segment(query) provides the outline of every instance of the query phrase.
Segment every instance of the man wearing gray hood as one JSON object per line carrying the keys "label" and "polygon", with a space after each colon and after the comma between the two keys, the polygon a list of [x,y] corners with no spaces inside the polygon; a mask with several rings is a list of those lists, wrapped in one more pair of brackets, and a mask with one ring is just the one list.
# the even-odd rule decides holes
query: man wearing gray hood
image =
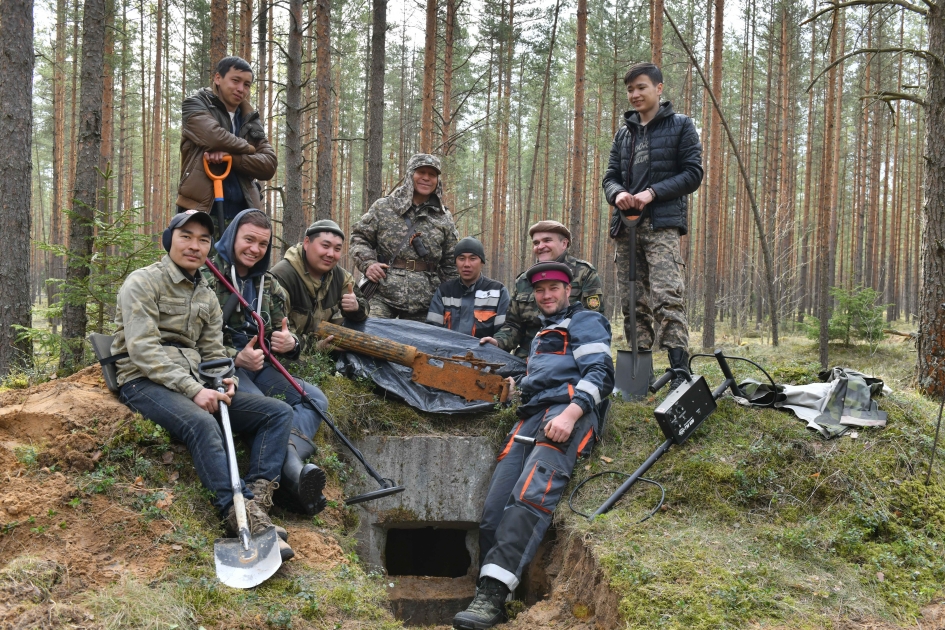
{"label": "man wearing gray hood", "polygon": [[[229,356],[234,358],[242,391],[279,398],[286,401],[293,409],[293,424],[285,461],[279,483],[251,489],[260,501],[271,505],[274,490],[276,500],[286,508],[303,514],[314,515],[323,510],[327,501],[322,494],[326,479],[324,471],[313,464],[302,463],[315,452],[313,440],[322,418],[302,401],[300,395],[266,359],[258,344],[258,332],[254,319],[239,304],[237,299],[210,274],[205,272],[205,277],[216,294],[223,313],[223,342]],[[292,330],[286,307],[287,295],[284,288],[268,273],[271,257],[272,226],[268,216],[260,210],[248,209],[236,215],[215,245],[217,267],[260,316],[265,327],[265,335],[271,351],[283,359],[296,359],[300,352],[300,339]],[[328,408],[328,400],[319,388],[299,379],[295,379],[323,411]]]}
{"label": "man wearing gray hood", "polygon": [[398,318],[425,321],[433,295],[441,283],[459,277],[452,251],[459,238],[452,215],[444,204],[440,161],[435,155],[417,154],[410,158],[402,184],[389,195],[377,200],[352,229],[350,252],[358,268],[369,282],[362,289],[370,297],[371,315],[382,318]]}

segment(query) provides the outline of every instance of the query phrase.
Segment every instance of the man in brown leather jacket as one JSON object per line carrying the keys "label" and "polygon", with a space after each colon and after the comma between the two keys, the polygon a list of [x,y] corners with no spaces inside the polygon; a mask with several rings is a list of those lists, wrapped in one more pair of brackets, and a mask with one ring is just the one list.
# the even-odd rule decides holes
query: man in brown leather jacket
{"label": "man in brown leather jacket", "polygon": [[[260,188],[256,180],[270,180],[276,172],[277,157],[268,140],[259,114],[247,100],[254,75],[248,63],[239,57],[226,57],[218,62],[211,87],[200,89],[184,101],[182,106],[181,171],[177,202],[178,210],[197,209],[210,212],[214,201],[212,182],[204,172],[203,159],[205,155],[211,164],[220,164],[225,154],[232,155],[232,168],[230,174],[224,181],[224,211],[227,222],[241,211],[250,208],[262,209]],[[215,171],[222,172],[222,167],[216,167]]]}

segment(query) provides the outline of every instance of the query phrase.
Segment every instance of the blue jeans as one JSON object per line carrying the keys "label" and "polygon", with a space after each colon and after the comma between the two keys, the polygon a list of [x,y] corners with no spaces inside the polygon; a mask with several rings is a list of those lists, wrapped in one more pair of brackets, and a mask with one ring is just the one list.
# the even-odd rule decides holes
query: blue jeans
{"label": "blue jeans", "polygon": [[[242,391],[267,396],[278,396],[293,408],[293,428],[307,438],[313,441],[322,421],[322,417],[304,403],[296,389],[289,384],[276,368],[267,363],[262,370],[255,372],[250,372],[242,368],[237,369],[237,375],[240,379]],[[296,381],[312,399],[320,410],[325,411],[328,407],[328,399],[320,389],[316,386],[296,378]]]}
{"label": "blue jeans", "polygon": [[[120,388],[119,397],[124,404],[165,429],[176,439],[184,443],[190,452],[196,471],[203,485],[215,494],[213,503],[223,516],[233,501],[223,430],[217,419],[185,396],[145,378],[131,381]],[[243,493],[248,500],[254,497],[244,486],[260,478],[269,481],[279,479],[285,456],[292,423],[292,410],[286,403],[240,390],[234,396],[228,410],[233,433],[253,434],[249,469],[243,480]]]}

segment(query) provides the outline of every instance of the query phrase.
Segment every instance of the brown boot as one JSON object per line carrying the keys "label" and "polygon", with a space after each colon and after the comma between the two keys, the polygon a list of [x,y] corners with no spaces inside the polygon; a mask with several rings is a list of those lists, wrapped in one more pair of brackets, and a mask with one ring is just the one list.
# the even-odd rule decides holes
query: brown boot
{"label": "brown boot", "polygon": [[[254,501],[268,514],[273,505],[273,494],[279,487],[279,483],[275,481],[269,481],[262,479],[257,479],[247,486],[254,496]],[[282,540],[287,541],[288,534],[284,527],[274,525],[279,536]]]}
{"label": "brown boot", "polygon": [[[274,525],[265,510],[260,507],[255,500],[246,500],[245,503],[249,530],[251,535],[262,533],[269,527],[275,527],[278,536],[279,529],[285,530]],[[234,537],[238,536],[238,528],[235,505],[230,505],[225,521],[225,526],[228,536]],[[286,561],[294,557],[295,553],[280,534],[279,539],[279,549],[282,560]]]}

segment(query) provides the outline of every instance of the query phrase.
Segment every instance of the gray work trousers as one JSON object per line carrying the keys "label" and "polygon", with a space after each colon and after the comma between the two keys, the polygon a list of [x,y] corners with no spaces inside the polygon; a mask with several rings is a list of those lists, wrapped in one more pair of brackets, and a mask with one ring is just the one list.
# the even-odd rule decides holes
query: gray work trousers
{"label": "gray work trousers", "polygon": [[[565,402],[540,410],[517,423],[507,437],[491,480],[480,523],[479,535],[480,549],[480,577],[487,576],[500,580],[513,590],[518,586],[523,572],[533,558],[551,522],[555,508],[570,479],[577,457],[591,452],[598,423],[597,410],[583,415],[576,423],[567,442],[552,442],[544,436],[544,426],[569,406]],[[535,446],[527,446],[513,441],[515,434],[539,439]]]}

